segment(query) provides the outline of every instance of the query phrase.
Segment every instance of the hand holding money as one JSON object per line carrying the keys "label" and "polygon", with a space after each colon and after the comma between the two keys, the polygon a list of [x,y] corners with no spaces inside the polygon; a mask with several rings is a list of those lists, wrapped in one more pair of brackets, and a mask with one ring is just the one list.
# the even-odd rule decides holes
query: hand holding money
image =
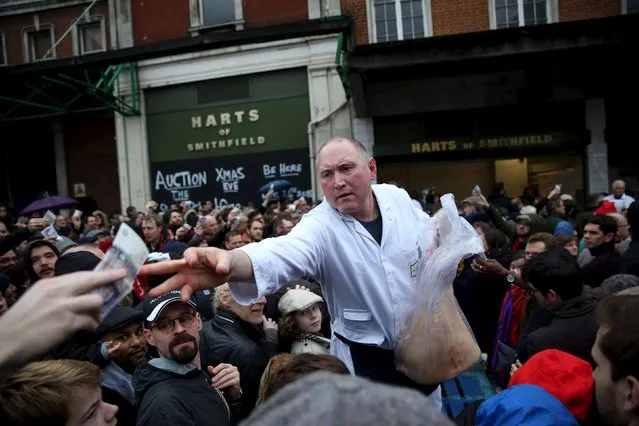
{"label": "hand holding money", "polygon": [[124,270],[110,270],[101,272],[77,272],[58,277],[41,279],[28,290],[0,319],[0,356],[0,366],[17,365],[34,359],[80,330],[95,330],[100,320],[100,310],[103,304],[102,298],[98,295],[90,292],[122,278],[127,274]]}
{"label": "hand holding money", "polygon": [[[188,299],[195,291],[215,287],[228,282],[234,263],[234,255],[248,257],[241,252],[231,252],[213,247],[209,248],[190,248],[185,251],[183,259],[157,263],[143,266],[140,270],[140,275],[154,275],[177,274],[149,292],[151,297],[157,297],[169,291],[180,288],[183,300]],[[253,272],[249,262],[248,266]]]}

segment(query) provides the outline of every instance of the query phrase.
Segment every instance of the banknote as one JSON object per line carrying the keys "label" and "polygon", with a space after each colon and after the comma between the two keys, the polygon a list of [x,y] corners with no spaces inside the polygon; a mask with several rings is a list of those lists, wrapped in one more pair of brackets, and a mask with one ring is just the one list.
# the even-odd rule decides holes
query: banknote
{"label": "banknote", "polygon": [[119,304],[122,299],[132,290],[135,279],[139,270],[146,260],[149,254],[146,245],[136,232],[123,222],[120,227],[111,247],[107,252],[103,260],[98,264],[94,270],[99,271],[114,269],[124,269],[128,272],[125,277],[115,282],[97,289],[94,291],[101,295],[104,302],[102,310],[102,318],[106,317],[111,310]]}
{"label": "banknote", "polygon": [[56,215],[52,212],[49,210],[48,209],[43,218],[47,223],[49,225],[53,225],[56,219]]}
{"label": "banknote", "polygon": [[49,225],[48,227],[44,228],[41,232],[42,236],[45,238],[55,238],[57,239],[59,235],[58,234],[53,225]]}

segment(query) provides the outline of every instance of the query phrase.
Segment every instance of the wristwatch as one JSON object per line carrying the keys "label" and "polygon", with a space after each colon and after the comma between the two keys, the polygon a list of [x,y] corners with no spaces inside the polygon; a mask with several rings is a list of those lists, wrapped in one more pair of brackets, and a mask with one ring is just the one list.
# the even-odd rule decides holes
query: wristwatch
{"label": "wristwatch", "polygon": [[506,281],[511,284],[513,284],[515,281],[515,276],[513,272],[509,272],[506,277]]}

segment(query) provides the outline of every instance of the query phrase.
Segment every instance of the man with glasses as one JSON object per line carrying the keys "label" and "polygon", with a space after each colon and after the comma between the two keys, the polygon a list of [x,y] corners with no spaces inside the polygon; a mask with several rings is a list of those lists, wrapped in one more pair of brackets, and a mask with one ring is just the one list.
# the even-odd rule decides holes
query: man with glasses
{"label": "man with glasses", "polygon": [[[237,368],[229,364],[220,364],[212,366],[201,366],[199,351],[200,331],[202,327],[202,321],[192,300],[185,303],[181,301],[179,291],[172,291],[160,297],[146,300],[143,307],[145,321],[143,331],[148,344],[156,348],[160,357],[152,359],[136,369],[133,378],[133,383],[138,403],[138,425],[173,425],[229,425],[234,423],[235,414],[241,399],[240,376]],[[205,367],[210,378],[201,370]]]}
{"label": "man with glasses", "polygon": [[598,300],[596,296],[584,291],[582,275],[576,260],[569,252],[560,247],[537,255],[525,263],[522,269],[522,279],[526,282],[529,294],[537,301],[541,308],[535,315],[520,339],[517,348],[518,359],[523,363],[535,354],[547,349],[557,349],[571,354],[592,363],[590,351],[595,340],[597,329],[595,314]]}

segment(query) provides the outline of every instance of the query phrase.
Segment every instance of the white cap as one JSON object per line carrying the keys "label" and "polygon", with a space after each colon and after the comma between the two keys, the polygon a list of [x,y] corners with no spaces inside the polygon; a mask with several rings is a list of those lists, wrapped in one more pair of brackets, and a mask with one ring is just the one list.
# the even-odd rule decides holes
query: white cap
{"label": "white cap", "polygon": [[301,311],[317,303],[324,301],[323,298],[308,290],[298,289],[290,289],[279,299],[278,308],[281,314],[284,315],[297,311]]}

